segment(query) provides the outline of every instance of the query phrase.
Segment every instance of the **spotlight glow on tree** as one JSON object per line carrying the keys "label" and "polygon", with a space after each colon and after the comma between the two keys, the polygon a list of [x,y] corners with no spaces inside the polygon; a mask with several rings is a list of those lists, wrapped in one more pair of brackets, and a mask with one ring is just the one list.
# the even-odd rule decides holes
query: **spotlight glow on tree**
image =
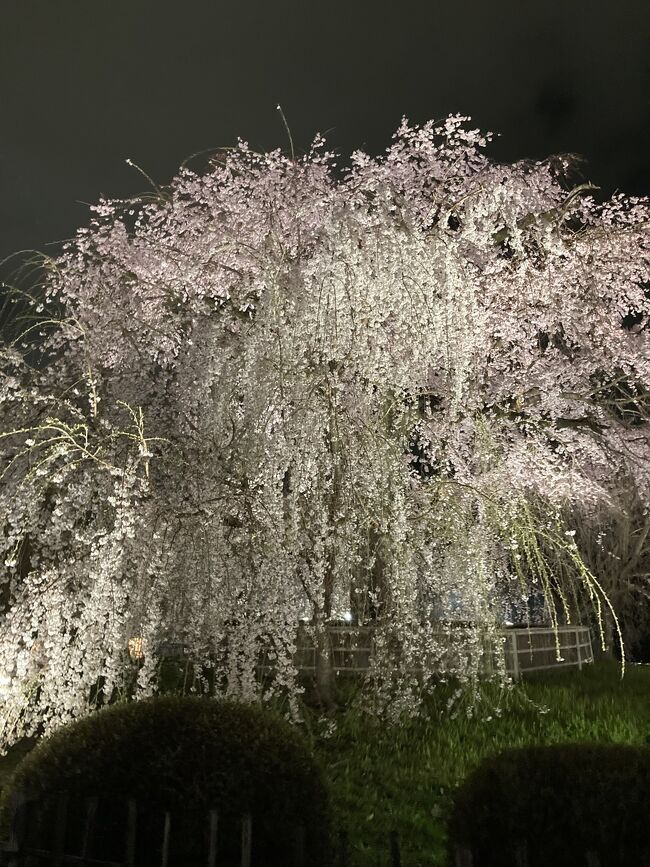
{"label": "spotlight glow on tree", "polygon": [[[18,343],[3,350],[1,523],[3,556],[0,667],[4,703],[0,739],[6,744],[42,725],[46,731],[91,710],[94,701],[129,689],[129,640],[142,638],[136,698],[153,692],[162,642],[183,641],[223,695],[249,700],[299,692],[293,659],[299,622],[313,633],[319,652],[318,687],[328,702],[332,672],[325,639],[326,624],[351,609],[359,621],[376,623],[377,653],[369,681],[380,706],[411,709],[441,669],[471,683],[482,668],[481,649],[499,623],[503,600],[543,592],[553,623],[590,603],[601,623],[608,603],[596,577],[585,568],[563,516],[572,503],[598,508],[633,476],[640,498],[650,499],[647,393],[650,387],[648,199],[615,197],[597,205],[588,183],[570,190],[571,155],[503,167],[480,153],[489,139],[454,117],[413,128],[404,120],[383,159],[355,152],[340,178],[319,135],[305,158],[253,153],[245,143],[219,154],[204,177],[184,168],[169,187],[146,199],[100,202],[93,220],[48,268],[40,364],[30,367]],[[274,660],[274,674],[262,684],[254,671],[263,651]],[[449,624],[459,604],[466,622],[462,630]],[[423,664],[420,682],[407,672]]]}

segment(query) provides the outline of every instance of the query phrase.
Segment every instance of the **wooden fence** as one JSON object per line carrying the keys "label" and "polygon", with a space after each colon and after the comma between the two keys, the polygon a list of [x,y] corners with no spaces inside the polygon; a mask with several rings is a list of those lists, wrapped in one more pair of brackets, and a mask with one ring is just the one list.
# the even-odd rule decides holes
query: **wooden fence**
{"label": "wooden fence", "polygon": [[[0,867],[63,867],[70,864],[79,867],[137,867],[136,852],[138,825],[138,805],[133,799],[125,802],[126,820],[122,829],[122,856],[120,860],[108,860],[93,854],[93,840],[98,818],[98,797],[86,798],[84,806],[84,813],[75,845],[71,845],[69,830],[69,798],[63,794],[54,803],[55,817],[50,840],[43,840],[37,826],[40,820],[39,801],[20,795],[14,799],[14,811],[9,842],[0,842]],[[236,863],[236,867],[251,867],[254,843],[253,822],[250,813],[239,818],[240,850],[235,862],[222,860],[219,851],[219,812],[210,810],[206,818],[207,844],[203,859],[191,867],[225,867]],[[162,832],[156,860],[148,859],[148,863],[156,863],[161,867],[190,867],[170,859],[170,842],[174,831],[170,812],[165,812],[162,817]],[[297,825],[283,861],[283,867],[310,867],[306,860],[304,828]],[[397,831],[389,831],[385,837],[385,859],[381,862],[388,867],[402,867],[402,854]],[[333,867],[354,867],[349,836],[343,831],[338,837]],[[481,861],[468,848],[456,845],[453,854],[453,867],[473,867]],[[513,841],[510,867],[529,867],[528,847],[526,841]],[[608,854],[586,851],[582,860],[575,861],[575,867],[608,867]],[[650,865],[650,847],[635,862],[635,867]]]}
{"label": "wooden fence", "polygon": [[[586,851],[582,858],[573,860],[573,867],[607,867],[611,862],[611,855],[594,851]],[[507,867],[529,867],[529,850],[526,841],[513,842],[511,858]],[[480,858],[475,858],[471,850],[467,848],[457,846],[454,850],[454,867],[473,867],[480,862]],[[631,856],[629,867],[648,867],[650,863],[650,848],[643,853]]]}
{"label": "wooden fence", "polygon": [[[0,867],[63,867],[70,864],[79,867],[137,867],[136,852],[138,837],[138,806],[136,800],[128,799],[125,803],[125,821],[121,831],[121,860],[108,860],[99,856],[94,846],[96,831],[102,817],[98,813],[99,797],[91,797],[84,800],[82,823],[76,822],[77,834],[71,833],[70,799],[68,795],[61,794],[53,805],[54,813],[51,834],[43,836],[43,820],[46,804],[21,793],[14,797],[10,839],[0,843]],[[220,867],[225,863],[219,856],[219,812],[212,808],[206,817],[207,845],[201,864],[210,867]],[[162,828],[160,843],[156,850],[160,854],[154,861],[162,867],[181,867],[170,862],[170,845],[174,831],[171,812],[166,811],[160,816]],[[240,817],[240,850],[236,867],[250,867],[253,848],[253,822],[250,813]],[[285,862],[288,867],[306,867],[304,828],[296,826]],[[234,865],[230,858],[227,865]]]}
{"label": "wooden fence", "polygon": [[[138,836],[138,806],[136,800],[128,799],[125,803],[125,820],[121,836],[122,857],[117,861],[100,857],[93,846],[96,830],[101,817],[98,813],[99,797],[85,798],[81,822],[76,823],[79,834],[70,834],[71,800],[66,794],[60,795],[53,804],[54,818],[49,839],[43,839],[43,802],[19,792],[13,799],[13,814],[9,841],[0,841],[0,867],[63,867],[70,864],[79,867],[137,867],[136,851]],[[232,859],[224,860],[219,853],[219,812],[213,808],[206,817],[207,844],[203,860],[194,866],[219,867],[235,865]],[[147,860],[163,867],[189,867],[186,863],[179,864],[170,857],[170,845],[174,831],[171,813],[166,811],[161,817],[162,831],[158,848],[159,858]],[[249,813],[239,818],[240,834],[239,854],[236,858],[236,867],[251,867],[254,843],[253,820]],[[283,867],[310,867],[306,859],[304,827],[296,826],[283,861]],[[334,864],[338,867],[352,867],[349,836],[344,831],[338,835]],[[398,834],[392,831],[386,834],[386,850],[389,867],[402,867]]]}

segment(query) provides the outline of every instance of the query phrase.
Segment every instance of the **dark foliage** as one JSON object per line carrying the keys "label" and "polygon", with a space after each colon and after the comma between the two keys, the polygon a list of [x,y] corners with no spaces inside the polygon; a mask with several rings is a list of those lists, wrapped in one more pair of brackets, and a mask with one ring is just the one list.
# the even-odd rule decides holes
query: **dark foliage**
{"label": "dark foliage", "polygon": [[7,800],[11,790],[20,789],[36,796],[43,805],[67,791],[72,799],[70,812],[77,815],[84,797],[100,796],[98,836],[105,850],[95,856],[119,859],[124,835],[127,797],[138,803],[138,847],[137,864],[159,864],[164,810],[171,811],[170,863],[203,863],[206,858],[208,830],[207,814],[212,807],[219,811],[219,864],[237,863],[242,814],[251,813],[253,824],[253,864],[261,867],[286,866],[298,825],[304,827],[306,863],[316,866],[330,864],[329,798],[323,777],[301,735],[277,715],[259,708],[195,697],[166,696],[144,701],[111,706],[61,729],[40,743],[18,768],[3,796]]}
{"label": "dark foliage", "polygon": [[598,853],[601,864],[613,867],[650,865],[650,839],[647,834],[650,814],[650,748],[621,745],[566,744],[549,746],[538,746],[506,751],[484,762],[466,781],[458,791],[449,823],[450,843],[471,849],[475,867],[514,867],[517,847],[526,844],[529,867],[565,867],[586,863],[586,852]]}

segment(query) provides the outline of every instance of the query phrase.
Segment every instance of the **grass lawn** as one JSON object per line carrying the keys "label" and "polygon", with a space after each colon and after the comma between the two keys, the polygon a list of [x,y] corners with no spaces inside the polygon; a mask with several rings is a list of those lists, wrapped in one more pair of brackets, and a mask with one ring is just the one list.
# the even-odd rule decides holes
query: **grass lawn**
{"label": "grass lawn", "polygon": [[[339,713],[334,731],[315,715],[308,720],[313,746],[330,779],[337,824],[347,830],[353,867],[381,867],[388,864],[388,836],[393,829],[399,833],[403,867],[445,866],[445,818],[455,788],[482,759],[505,748],[519,745],[582,742],[643,744],[650,742],[650,666],[629,666],[622,681],[618,665],[605,661],[582,669],[533,674],[501,698],[501,713],[494,712],[498,692],[486,687],[485,698],[476,715],[468,715],[466,707],[460,705],[454,718],[445,710],[450,687],[442,685],[429,701],[421,717],[391,728],[351,708]],[[15,752],[0,761],[0,787],[21,755]]]}
{"label": "grass lawn", "polygon": [[440,711],[447,701],[444,692],[428,703],[426,715],[392,730],[354,712],[341,713],[336,731],[327,737],[314,726],[314,744],[331,780],[338,823],[348,829],[353,865],[378,867],[388,863],[388,833],[396,829],[400,838],[403,867],[448,864],[445,855],[445,818],[455,786],[484,758],[506,748],[520,745],[583,742],[642,744],[650,742],[650,666],[629,666],[622,681],[616,663],[601,662],[583,669],[531,674],[525,682],[516,686],[503,702],[500,716],[489,710],[488,701],[476,717],[469,717],[462,707],[455,720]]}

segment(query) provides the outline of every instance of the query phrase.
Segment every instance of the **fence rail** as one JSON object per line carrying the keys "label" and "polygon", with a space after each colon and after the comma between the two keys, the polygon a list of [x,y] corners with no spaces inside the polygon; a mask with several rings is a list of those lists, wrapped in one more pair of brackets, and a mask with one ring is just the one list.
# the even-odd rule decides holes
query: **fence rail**
{"label": "fence rail", "polygon": [[583,626],[559,626],[556,632],[551,628],[511,629],[505,631],[506,639],[505,649],[507,670],[516,681],[521,674],[554,668],[573,667],[581,669],[583,665],[593,663],[594,659],[590,630]]}
{"label": "fence rail", "polygon": [[[590,631],[587,626],[559,626],[556,630],[550,627],[510,628],[501,631],[506,672],[515,680],[519,680],[522,674],[535,671],[567,667],[576,667],[580,669],[594,660]],[[328,628],[333,670],[337,672],[359,674],[367,672],[375,653],[374,627],[333,626]],[[304,635],[299,642],[295,659],[298,669],[303,673],[316,673],[316,646]],[[484,654],[486,668],[493,665],[500,648],[493,647]],[[450,652],[453,652],[453,640],[448,633],[439,633],[450,642]],[[421,665],[411,669],[414,673],[423,670]]]}
{"label": "fence rail", "polygon": [[[498,659],[505,667],[505,672],[517,681],[524,674],[536,671],[570,667],[580,668],[594,661],[590,627],[579,625],[563,625],[556,628],[539,626],[505,628],[497,631],[496,636],[486,636],[478,641],[474,652],[480,655],[483,670],[492,672],[499,668]],[[336,673],[365,674],[371,667],[376,654],[375,634],[378,628],[373,625],[331,625],[327,630],[332,668]],[[475,625],[452,624],[447,630],[434,633],[440,640],[441,646],[448,645],[444,653],[444,659],[416,661],[405,668],[407,673],[416,674],[437,669],[448,673],[461,669],[461,659],[456,638],[464,635],[471,638],[476,635]],[[294,663],[301,674],[316,674],[317,649],[306,628],[302,626],[298,632]],[[165,642],[158,651],[165,657],[188,659],[189,647],[181,642]],[[257,669],[260,675],[274,670],[275,662],[262,652]]]}

